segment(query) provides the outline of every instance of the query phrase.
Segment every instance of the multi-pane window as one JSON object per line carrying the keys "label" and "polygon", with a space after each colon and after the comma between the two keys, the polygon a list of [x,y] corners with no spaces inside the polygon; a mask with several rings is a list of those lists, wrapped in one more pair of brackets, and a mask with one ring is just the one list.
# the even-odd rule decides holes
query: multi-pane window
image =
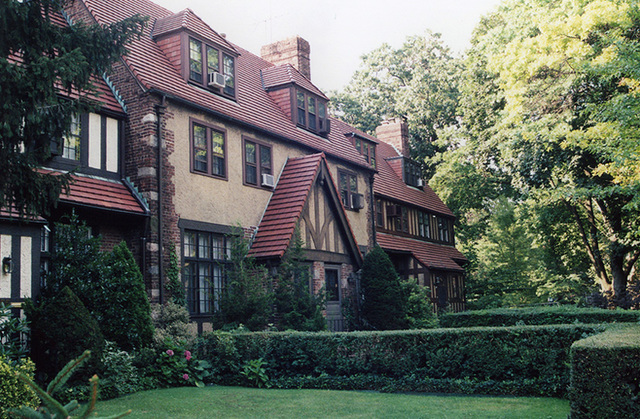
{"label": "multi-pane window", "polygon": [[421,186],[419,182],[422,176],[420,166],[415,162],[406,158],[404,161],[404,168],[405,184],[416,187]]}
{"label": "multi-pane window", "polygon": [[438,238],[439,240],[445,242],[450,242],[449,222],[446,218],[438,217],[437,216]]}
{"label": "multi-pane window", "polygon": [[41,288],[45,287],[45,281],[47,273],[49,273],[50,269],[50,261],[51,231],[48,225],[44,225],[41,230],[40,251],[40,284]]}
{"label": "multi-pane window", "polygon": [[188,230],[184,232],[183,241],[184,274],[187,285],[187,300],[189,311],[193,315],[204,314],[210,314],[219,308],[219,303],[225,280],[225,268],[230,256],[230,248],[228,240],[225,236],[213,233]]}
{"label": "multi-pane window", "polygon": [[70,129],[68,134],[63,139],[62,157],[67,159],[74,160],[80,160],[81,129],[80,117],[76,115],[72,116]]}
{"label": "multi-pane window", "polygon": [[376,199],[375,203],[376,215],[376,226],[379,227],[384,227],[383,201],[380,199]]}
{"label": "multi-pane window", "polygon": [[366,161],[370,163],[373,168],[376,168],[376,163],[375,144],[367,141],[361,140],[360,138],[354,137],[354,143],[357,151],[365,157]]}
{"label": "multi-pane window", "polygon": [[192,171],[219,177],[226,177],[226,172],[225,153],[226,151],[225,136],[224,132],[202,124],[196,123],[192,123]]}
{"label": "multi-pane window", "polygon": [[296,121],[298,125],[313,132],[316,132],[323,135],[329,133],[329,122],[327,118],[326,103],[314,95],[304,92],[300,90],[296,90],[296,95],[295,100],[297,112],[296,113]]}
{"label": "multi-pane window", "polygon": [[[219,49],[192,38],[189,38],[189,80],[207,87],[215,91],[220,92],[228,96],[235,97],[235,61],[234,57],[223,52]],[[209,73],[222,73],[225,77],[224,87],[221,88],[214,85],[209,85]]]}
{"label": "multi-pane window", "polygon": [[252,185],[260,186],[262,183],[262,175],[272,175],[272,160],[271,147],[266,145],[247,140],[244,141],[244,165],[245,183]]}
{"label": "multi-pane window", "polygon": [[357,193],[357,178],[355,174],[342,171],[338,171],[339,179],[339,184],[340,194],[345,208],[350,209],[354,208],[353,202],[353,198]]}
{"label": "multi-pane window", "polygon": [[430,218],[428,214],[419,210],[417,215],[418,219],[418,230],[417,232],[420,237],[425,238],[431,238],[430,227]]}

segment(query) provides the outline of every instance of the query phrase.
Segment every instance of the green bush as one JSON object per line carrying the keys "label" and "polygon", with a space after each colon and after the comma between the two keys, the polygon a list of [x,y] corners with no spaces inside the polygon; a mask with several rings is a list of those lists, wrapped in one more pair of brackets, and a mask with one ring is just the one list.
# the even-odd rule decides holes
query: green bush
{"label": "green bush", "polygon": [[0,303],[0,357],[4,356],[12,361],[16,361],[26,356],[28,353],[23,337],[29,330],[27,321],[22,318],[15,317],[11,312],[10,306]]}
{"label": "green bush", "polygon": [[147,389],[141,373],[133,364],[134,356],[123,350],[119,349],[115,343],[111,342],[106,342],[102,355],[102,370],[99,375],[101,384],[99,396],[101,400],[115,398]]}
{"label": "green bush", "polygon": [[640,418],[640,325],[616,325],[609,326],[607,332],[575,342],[571,348],[572,373],[569,395],[572,419],[587,418],[591,419],[606,418]]}
{"label": "green bush", "polygon": [[28,359],[21,359],[17,364],[12,366],[10,362],[4,357],[0,355],[0,418],[5,419],[10,417],[6,409],[23,406],[36,407],[40,405],[40,400],[32,389],[26,384],[18,379],[15,372],[20,372],[32,378],[35,368],[35,364]]}
{"label": "green bush", "polygon": [[[38,373],[43,375],[42,379],[46,378],[50,379],[71,360],[79,356],[88,348],[92,351],[92,359],[89,366],[92,371],[99,370],[99,360],[104,344],[104,338],[96,321],[73,291],[69,287],[65,287],[43,307],[37,308],[32,305],[26,305],[26,312],[31,321],[32,333],[31,339],[32,351],[32,357],[37,366]],[[84,376],[81,381],[85,382]]]}
{"label": "green bush", "polygon": [[547,307],[517,308],[513,309],[507,308],[450,313],[444,314],[439,316],[440,327],[467,327],[490,326],[535,325],[554,324],[592,323],[635,322],[640,321],[640,312],[625,310],[610,310],[595,308],[580,308],[573,306],[553,306]]}
{"label": "green bush", "polygon": [[[255,359],[262,359],[266,365],[266,373],[275,387],[292,387],[343,388],[367,390],[410,391],[428,391],[547,396],[561,397],[565,395],[569,380],[569,350],[572,343],[587,335],[605,330],[602,325],[560,325],[556,326],[530,326],[495,328],[443,329],[385,332],[321,333],[288,332],[284,333],[226,334],[226,338],[232,342],[234,350],[220,351],[220,335],[206,335],[201,338],[205,341],[198,350],[215,349],[215,353],[198,353],[213,364],[242,364]],[[229,367],[226,372],[215,377],[218,383],[238,384],[237,371]]]}
{"label": "green bush", "polygon": [[185,306],[176,303],[171,300],[164,304],[153,304],[151,308],[151,317],[155,331],[154,334],[154,342],[155,346],[162,346],[167,339],[176,342],[181,341],[185,341],[189,343],[194,339],[195,333],[190,325],[190,316],[188,311]]}
{"label": "green bush", "polygon": [[407,296],[404,291],[400,280],[389,257],[380,246],[375,246],[364,258],[361,276],[361,284],[363,296],[362,313],[364,323],[374,330],[394,330],[407,328],[406,314],[407,306]]}

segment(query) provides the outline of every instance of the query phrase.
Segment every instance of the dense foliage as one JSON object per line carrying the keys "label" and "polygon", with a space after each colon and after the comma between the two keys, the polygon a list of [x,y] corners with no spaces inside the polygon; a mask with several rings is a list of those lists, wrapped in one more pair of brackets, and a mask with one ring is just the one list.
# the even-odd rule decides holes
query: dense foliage
{"label": "dense foliage", "polygon": [[223,338],[220,333],[205,335],[197,353],[212,364],[227,365],[226,370],[215,375],[214,382],[229,384],[242,384],[236,365],[243,365],[248,361],[260,359],[272,386],[291,388],[321,388],[402,391],[429,391],[550,396],[564,396],[569,382],[569,350],[572,343],[587,335],[603,330],[603,326],[589,325],[555,325],[494,328],[444,329],[417,331],[327,333],[309,333],[299,332],[277,333],[228,334]]}
{"label": "dense foliage", "polygon": [[407,306],[408,300],[407,295],[388,255],[378,246],[376,246],[365,255],[361,273],[362,305],[361,313],[364,325],[375,330],[386,330],[403,329],[407,327]]}
{"label": "dense foliage", "polygon": [[69,96],[80,92],[89,93],[94,91],[94,77],[109,71],[111,65],[126,52],[126,46],[132,37],[140,33],[145,20],[136,16],[108,26],[76,24],[70,27],[63,27],[53,23],[53,15],[59,12],[69,0],[35,0],[31,1],[7,0],[0,3],[3,29],[0,39],[0,113],[2,117],[0,125],[0,161],[4,162],[0,181],[0,208],[13,207],[22,214],[46,214],[70,180],[69,174],[52,175],[33,169],[42,166],[52,157],[52,147],[60,150],[62,138],[70,133],[72,117],[97,106],[89,101],[71,100]]}
{"label": "dense foliage", "polygon": [[560,306],[558,307],[537,307],[513,309],[505,308],[469,311],[460,313],[447,313],[439,316],[438,320],[441,327],[467,327],[490,326],[538,325],[582,323],[586,324],[605,323],[638,323],[640,319],[640,312],[636,311],[616,310],[611,310],[595,308],[578,308],[574,306]]}
{"label": "dense foliage", "polygon": [[638,373],[640,369],[640,329],[636,326],[622,326],[615,328],[611,327],[604,333],[576,342],[571,349],[571,358],[572,370],[569,396],[571,403],[571,419],[585,418],[594,419],[618,417],[640,417],[640,407],[638,400],[640,385]]}
{"label": "dense foliage", "polygon": [[23,359],[19,362],[15,364],[0,354],[0,419],[9,419],[8,409],[23,406],[23,405],[35,408],[41,403],[35,392],[26,384],[18,379],[16,373],[20,372],[33,379],[35,364],[31,361],[27,359]]}
{"label": "dense foliage", "polygon": [[11,307],[0,302],[0,357],[5,357],[10,362],[16,361],[26,356],[28,352],[26,345],[26,336],[29,330],[28,323],[24,318],[15,317],[12,313]]}
{"label": "dense foliage", "polygon": [[134,258],[124,242],[117,244],[111,252],[100,252],[101,237],[92,237],[88,226],[74,215],[68,224],[56,223],[54,229],[54,248],[50,264],[51,271],[46,278],[46,284],[42,291],[41,304],[45,304],[54,295],[66,286],[73,290],[99,324],[106,339],[116,343],[124,350],[141,347],[151,343],[153,336],[153,328],[150,316],[150,308],[141,273]]}

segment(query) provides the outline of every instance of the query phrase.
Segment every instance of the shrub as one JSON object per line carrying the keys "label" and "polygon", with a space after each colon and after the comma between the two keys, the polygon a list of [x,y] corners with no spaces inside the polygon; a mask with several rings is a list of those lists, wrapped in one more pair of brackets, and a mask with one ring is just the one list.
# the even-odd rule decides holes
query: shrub
{"label": "shrub", "polygon": [[64,287],[48,304],[40,308],[35,308],[32,304],[25,307],[32,324],[32,356],[37,366],[38,372],[50,378],[71,360],[81,355],[87,347],[94,353],[91,363],[92,370],[98,369],[100,355],[104,346],[104,338],[96,321],[72,290],[68,287]]}
{"label": "shrub", "polygon": [[592,308],[578,308],[574,306],[557,306],[553,307],[541,307],[510,309],[506,308],[461,312],[463,313],[448,313],[439,316],[440,327],[465,327],[488,326],[510,326],[520,324],[532,325],[555,324],[590,323],[635,322],[640,321],[640,312],[624,310],[611,310]]}
{"label": "shrub", "polygon": [[156,304],[152,305],[151,314],[153,325],[155,330],[154,335],[154,342],[156,346],[161,346],[168,339],[174,342],[182,341],[191,342],[194,337],[194,333],[190,325],[190,316],[188,311],[185,306],[179,305],[171,300],[164,304]]}
{"label": "shrub", "polygon": [[231,239],[231,249],[230,266],[228,272],[227,281],[220,298],[220,307],[213,317],[213,324],[215,328],[232,328],[242,324],[253,331],[266,329],[272,314],[273,294],[269,276],[265,267],[256,263],[255,259],[249,256],[249,244],[247,240],[240,237],[236,237]]}
{"label": "shrub", "polygon": [[236,377],[240,370],[241,357],[235,345],[235,339],[233,334],[227,332],[217,331],[208,332],[197,338],[194,344],[194,353],[201,359],[209,361],[211,365],[211,381],[216,382],[231,377]]}
{"label": "shrub", "polygon": [[[307,333],[303,332],[232,334],[226,336],[232,340],[235,351],[228,351],[229,359],[222,350],[206,358],[214,364],[244,363],[257,359],[264,360],[266,373],[274,387],[294,387],[310,386],[320,388],[401,391],[430,391],[563,397],[569,382],[569,352],[571,344],[586,335],[602,331],[604,327],[596,325],[559,325],[555,326],[529,326],[498,328],[444,329],[404,331],[335,333]],[[228,374],[215,377],[218,383],[237,384],[237,371],[230,370]],[[205,335],[202,340],[215,340],[209,347],[219,348],[219,336]]]}
{"label": "shrub", "polygon": [[617,325],[608,327],[606,332],[574,343],[571,349],[571,360],[572,366],[571,383],[569,393],[572,419],[587,418],[640,418],[640,327],[636,325]]}
{"label": "shrub", "polygon": [[210,363],[204,360],[198,360],[186,347],[183,343],[175,343],[168,340],[164,346],[158,350],[157,358],[153,367],[152,372],[156,377],[161,387],[171,387],[193,385],[200,387],[204,387],[204,380],[209,377],[211,367]]}
{"label": "shrub", "polygon": [[324,299],[322,295],[314,295],[309,288],[309,271],[307,266],[303,265],[304,255],[304,250],[298,227],[296,227],[290,246],[283,257],[275,283],[275,304],[277,319],[277,326],[279,330],[319,331],[326,330],[326,321],[322,313]]}
{"label": "shrub", "polygon": [[102,369],[100,374],[101,384],[99,395],[100,399],[109,399],[119,397],[146,389],[141,372],[133,364],[134,356],[123,350],[119,349],[115,343],[107,341],[101,357]]}
{"label": "shrub", "polygon": [[26,384],[18,379],[15,372],[20,372],[33,379],[33,375],[35,368],[35,364],[28,359],[22,359],[13,366],[5,356],[0,356],[0,418],[5,419],[10,417],[6,409],[23,406],[37,407],[40,401],[35,392]]}
{"label": "shrub", "polygon": [[92,286],[89,294],[90,302],[87,306],[101,326],[102,331],[106,338],[115,342],[121,349],[129,350],[148,345],[153,341],[153,328],[150,315],[150,306],[146,293],[142,275],[130,251],[124,242],[120,242],[112,251],[103,255],[103,269],[100,276],[100,281]]}
{"label": "shrub", "polygon": [[433,311],[433,307],[430,301],[430,292],[428,287],[418,285],[414,280],[408,280],[403,282],[404,293],[408,295],[406,317],[407,328],[412,329],[426,329],[438,327],[438,321],[437,317]]}
{"label": "shrub", "polygon": [[10,307],[5,305],[4,303],[0,303],[0,357],[4,356],[11,361],[16,361],[24,357],[28,354],[23,337],[29,330],[27,321],[12,315]]}
{"label": "shrub", "polygon": [[406,316],[407,297],[404,292],[399,278],[388,255],[379,246],[375,246],[365,257],[362,269],[361,279],[363,298],[362,315],[366,323],[375,330],[386,330],[403,329],[407,327]]}
{"label": "shrub", "polygon": [[171,300],[169,300],[177,305],[185,307],[187,306],[186,293],[183,284],[181,283],[179,275],[180,271],[180,265],[178,256],[173,243],[169,244],[169,265],[166,271],[166,282],[165,287],[169,293]]}

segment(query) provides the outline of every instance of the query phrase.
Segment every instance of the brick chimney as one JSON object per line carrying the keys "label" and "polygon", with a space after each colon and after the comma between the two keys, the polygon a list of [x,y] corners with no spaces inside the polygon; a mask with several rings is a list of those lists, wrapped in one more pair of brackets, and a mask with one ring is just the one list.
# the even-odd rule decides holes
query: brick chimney
{"label": "brick chimney", "polygon": [[276,66],[289,63],[308,79],[311,80],[310,73],[310,46],[308,42],[299,36],[295,36],[287,39],[263,46],[260,52],[263,59],[272,63]]}
{"label": "brick chimney", "polygon": [[410,149],[409,142],[408,125],[400,118],[393,118],[388,120],[383,121],[381,125],[376,128],[376,135],[377,139],[393,146],[405,157],[410,157]]}

